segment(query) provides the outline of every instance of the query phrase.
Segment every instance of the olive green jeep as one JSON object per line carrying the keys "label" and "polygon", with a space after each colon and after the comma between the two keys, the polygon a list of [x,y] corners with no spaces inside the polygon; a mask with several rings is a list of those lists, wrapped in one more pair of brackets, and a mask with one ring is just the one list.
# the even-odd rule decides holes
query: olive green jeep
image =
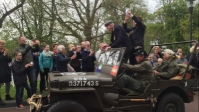
{"label": "olive green jeep", "polygon": [[[154,75],[154,80],[148,85],[143,93],[139,93],[134,91],[130,91],[125,95],[120,95],[115,87],[115,85],[117,78],[124,74],[125,70],[120,69],[120,65],[122,61],[125,48],[113,48],[109,50],[101,53],[96,65],[96,68],[95,72],[70,72],[58,73],[60,72],[49,73],[49,89],[48,94],[44,95],[33,95],[29,101],[30,107],[30,112],[153,112],[185,112],[185,108],[184,103],[191,103],[193,100],[194,91],[187,83],[185,76],[189,67],[189,63],[187,66],[183,75],[179,78],[174,78],[170,80],[159,80],[159,78]],[[195,75],[199,72],[197,69],[193,69],[190,75]]]}

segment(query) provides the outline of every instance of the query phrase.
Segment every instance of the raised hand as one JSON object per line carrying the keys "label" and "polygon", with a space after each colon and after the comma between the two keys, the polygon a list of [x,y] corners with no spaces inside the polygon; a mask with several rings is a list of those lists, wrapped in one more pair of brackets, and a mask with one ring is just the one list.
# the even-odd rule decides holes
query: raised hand
{"label": "raised hand", "polygon": [[129,18],[129,16],[125,16],[124,21],[125,24]]}
{"label": "raised hand", "polygon": [[132,16],[133,16],[133,15],[129,9],[128,14]]}
{"label": "raised hand", "polygon": [[5,56],[8,55],[9,51],[7,48],[6,50],[5,50],[3,55]]}
{"label": "raised hand", "polygon": [[123,19],[127,21],[129,18],[129,16],[125,16],[125,19]]}
{"label": "raised hand", "polygon": [[76,54],[74,54],[71,58],[71,60],[75,59],[76,58]]}
{"label": "raised hand", "polygon": [[36,44],[34,43],[36,42],[30,41],[29,45],[32,47],[34,45]]}

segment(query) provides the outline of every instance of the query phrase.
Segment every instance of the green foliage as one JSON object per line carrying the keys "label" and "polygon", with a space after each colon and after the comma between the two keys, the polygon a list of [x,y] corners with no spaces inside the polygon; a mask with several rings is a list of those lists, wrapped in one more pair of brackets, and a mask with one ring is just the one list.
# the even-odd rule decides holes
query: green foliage
{"label": "green foliage", "polygon": [[[124,19],[125,13],[125,9],[129,8],[132,12],[134,14],[142,17],[147,28],[145,35],[145,47],[147,51],[149,49],[150,41],[158,40],[159,43],[165,43],[188,40],[190,39],[190,16],[188,8],[184,0],[161,0],[159,9],[154,12],[153,14],[149,14],[145,0],[97,0],[91,1],[87,0],[72,0],[68,1],[64,0],[27,0],[23,7],[16,11],[10,16],[6,18],[3,27],[0,31],[0,38],[7,41],[6,48],[10,49],[12,53],[17,45],[17,37],[23,35],[29,39],[36,39],[40,40],[42,45],[44,44],[48,44],[52,45],[53,43],[57,42],[61,44],[68,45],[68,43],[80,44],[81,42],[86,40],[91,41],[92,46],[96,51],[99,47],[97,46],[102,42],[110,43],[110,33],[105,30],[104,23],[108,20],[113,20],[117,24],[121,25]],[[198,13],[199,9],[196,5],[193,12],[193,40],[199,40],[198,35],[199,26],[198,17],[199,17]],[[132,27],[132,21],[128,20],[128,27]]]}
{"label": "green foliage", "polygon": [[[172,0],[168,1],[164,0],[161,0],[162,7],[159,8],[159,9],[149,16],[150,17],[149,21],[147,25],[147,29],[146,36],[145,38],[149,38],[153,40],[158,40],[160,44],[161,43],[177,42],[181,41],[190,40],[190,16],[188,8],[186,5],[186,2],[183,0]],[[197,5],[194,9],[193,18],[193,40],[198,40],[198,25],[199,27],[198,20],[198,7]]]}

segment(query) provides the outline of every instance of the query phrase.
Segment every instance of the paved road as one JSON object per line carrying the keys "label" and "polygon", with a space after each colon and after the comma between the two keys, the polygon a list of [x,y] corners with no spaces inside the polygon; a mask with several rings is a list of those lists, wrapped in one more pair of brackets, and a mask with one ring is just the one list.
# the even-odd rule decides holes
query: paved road
{"label": "paved road", "polygon": [[186,111],[184,112],[199,112],[199,96],[198,98],[199,93],[197,92],[195,92],[194,99],[195,100],[191,103],[185,104],[185,109]]}
{"label": "paved road", "polygon": [[[199,112],[199,96],[198,98],[199,93],[197,91],[194,96],[194,102],[187,104],[185,104],[185,107],[186,111],[184,112]],[[4,109],[0,109],[0,112],[29,112],[29,107],[26,107],[26,109],[20,110],[19,110],[15,108]]]}

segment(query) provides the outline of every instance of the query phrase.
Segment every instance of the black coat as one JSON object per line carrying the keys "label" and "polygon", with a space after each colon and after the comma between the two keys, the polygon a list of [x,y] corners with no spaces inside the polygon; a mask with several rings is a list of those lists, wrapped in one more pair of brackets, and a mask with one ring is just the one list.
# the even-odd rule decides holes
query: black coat
{"label": "black coat", "polygon": [[131,40],[131,44],[132,43],[134,47],[139,46],[143,47],[144,49],[144,36],[146,27],[135,15],[131,18],[136,22],[136,26],[131,28],[127,28],[127,23],[123,23],[123,27],[128,34],[129,32],[129,36]]}
{"label": "black coat", "polygon": [[[192,60],[190,64],[191,65],[196,68],[199,69],[199,53],[197,54],[194,53],[193,55],[194,55]],[[188,54],[186,58],[189,62],[191,55],[191,54]]]}
{"label": "black coat", "polygon": [[131,43],[130,39],[123,28],[121,26],[117,25],[115,25],[111,35],[111,45],[110,43],[111,48],[115,48],[126,47],[126,51],[125,52],[124,57],[126,57],[132,49],[133,47]]}
{"label": "black coat", "polygon": [[20,84],[26,83],[27,81],[27,75],[26,77],[27,72],[27,68],[25,68],[25,63],[24,65],[22,61],[20,62],[14,61],[11,66],[11,67],[13,74],[14,81],[15,85]]}
{"label": "black coat", "polygon": [[86,69],[92,69],[93,70],[95,66],[94,61],[96,60],[95,55],[91,56],[89,56],[90,52],[90,51],[85,50],[83,51],[82,52],[82,67],[83,71],[86,67]]}
{"label": "black coat", "polygon": [[57,71],[62,72],[68,72],[67,65],[71,59],[70,57],[66,57],[65,55],[61,53],[57,53],[56,59],[57,63]]}
{"label": "black coat", "polygon": [[0,52],[0,83],[4,83],[12,81],[11,80],[11,70],[8,64],[13,60],[10,58],[10,57],[2,55],[4,54],[4,52]]}
{"label": "black coat", "polygon": [[[80,59],[82,59],[82,56],[80,52],[76,52],[76,58],[72,60],[71,59],[70,65],[73,67],[80,67],[81,65]],[[68,55],[66,56],[71,57],[74,55],[74,51],[68,51]]]}

